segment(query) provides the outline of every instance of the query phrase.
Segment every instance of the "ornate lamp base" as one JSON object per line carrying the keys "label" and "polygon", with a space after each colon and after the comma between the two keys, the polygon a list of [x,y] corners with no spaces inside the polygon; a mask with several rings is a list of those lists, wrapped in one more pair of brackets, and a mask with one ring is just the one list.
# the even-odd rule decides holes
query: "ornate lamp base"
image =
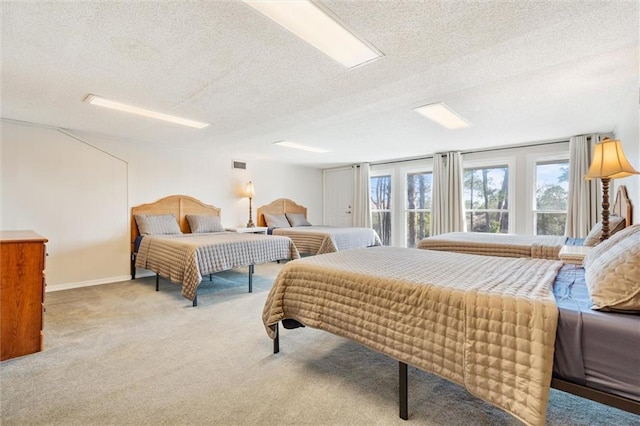
{"label": "ornate lamp base", "polygon": [[252,198],[249,198],[249,220],[246,226],[248,228],[252,228],[256,226],[252,220]]}

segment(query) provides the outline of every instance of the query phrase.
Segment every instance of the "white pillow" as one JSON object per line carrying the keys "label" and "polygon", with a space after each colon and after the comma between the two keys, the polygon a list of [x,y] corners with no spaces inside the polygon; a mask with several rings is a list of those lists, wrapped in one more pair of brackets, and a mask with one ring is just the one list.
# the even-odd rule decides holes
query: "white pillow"
{"label": "white pillow", "polygon": [[590,297],[593,304],[592,309],[633,312],[640,312],[640,225],[635,225],[626,228],[592,249],[585,258],[583,264],[585,268],[585,279]]}
{"label": "white pillow", "polygon": [[292,227],[301,226],[312,226],[310,222],[308,222],[304,214],[300,213],[285,213],[286,217],[288,221]]}
{"label": "white pillow", "polygon": [[152,215],[136,214],[135,219],[140,235],[147,235],[172,234],[182,234],[176,219],[172,214],[158,215]]}
{"label": "white pillow", "polygon": [[224,232],[225,230],[221,223],[220,217],[215,215],[186,215],[186,217],[190,227],[192,233],[203,233],[220,232]]}
{"label": "white pillow", "polygon": [[275,214],[263,213],[267,226],[270,228],[286,228],[291,227],[285,215],[280,213],[279,215]]}
{"label": "white pillow", "polygon": [[[593,227],[585,239],[583,245],[586,246],[594,246],[600,243],[600,239],[602,231],[602,222],[600,221]],[[611,236],[625,228],[626,224],[625,218],[615,215],[611,215],[609,219],[609,227],[610,231],[609,234]]]}

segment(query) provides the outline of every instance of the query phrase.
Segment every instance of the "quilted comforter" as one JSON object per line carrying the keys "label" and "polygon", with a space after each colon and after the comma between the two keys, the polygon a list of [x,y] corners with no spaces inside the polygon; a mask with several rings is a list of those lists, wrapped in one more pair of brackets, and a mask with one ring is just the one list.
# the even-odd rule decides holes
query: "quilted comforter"
{"label": "quilted comforter", "polygon": [[315,226],[298,226],[300,227],[282,228],[277,228],[272,231],[272,235],[286,236],[292,239],[297,248],[300,253],[313,255],[336,252],[351,249],[368,247],[381,245],[381,241],[375,230],[371,228],[357,227],[337,227]]}
{"label": "quilted comforter", "polygon": [[539,235],[499,234],[475,232],[451,232],[421,239],[416,248],[424,249],[505,257],[529,257],[556,260],[561,249],[565,242],[567,237]]}
{"label": "quilted comforter", "polygon": [[148,269],[173,282],[182,285],[182,295],[189,300],[194,300],[199,285],[202,280],[202,276],[238,267],[259,264],[284,259],[298,259],[299,254],[291,240],[285,237],[274,238],[262,235],[226,232],[216,233],[145,236],[141,242],[136,257],[135,266]]}
{"label": "quilted comforter", "polygon": [[550,383],[558,312],[552,292],[553,282],[562,262],[538,259],[504,258],[386,247],[376,247],[330,254],[297,260],[284,266],[270,291],[263,310],[263,322],[270,337],[275,338],[275,324],[284,319],[293,319],[307,326],[321,329],[351,339],[398,360],[436,374],[466,387],[469,392],[503,409],[528,424],[544,424]]}

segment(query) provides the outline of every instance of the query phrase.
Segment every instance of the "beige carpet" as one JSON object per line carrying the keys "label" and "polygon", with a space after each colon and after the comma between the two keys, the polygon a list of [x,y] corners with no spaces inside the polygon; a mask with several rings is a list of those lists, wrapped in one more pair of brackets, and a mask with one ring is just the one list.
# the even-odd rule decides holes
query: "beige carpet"
{"label": "beige carpet", "polygon": [[[324,332],[307,328],[282,332],[280,354],[272,356],[272,341],[267,337],[261,322],[262,305],[280,264],[256,265],[253,293],[248,295],[246,269],[230,271],[215,275],[212,283],[203,283],[199,292],[199,306],[194,308],[181,296],[179,287],[161,279],[161,292],[154,292],[154,278],[48,293],[45,318],[45,348],[43,352],[3,362],[0,368],[1,425],[395,425],[486,425],[519,424],[512,417],[473,397],[460,387],[414,368],[409,369],[409,421],[398,419],[397,392],[397,363],[362,346]],[[547,420],[550,425],[640,424],[640,417],[553,390]]]}

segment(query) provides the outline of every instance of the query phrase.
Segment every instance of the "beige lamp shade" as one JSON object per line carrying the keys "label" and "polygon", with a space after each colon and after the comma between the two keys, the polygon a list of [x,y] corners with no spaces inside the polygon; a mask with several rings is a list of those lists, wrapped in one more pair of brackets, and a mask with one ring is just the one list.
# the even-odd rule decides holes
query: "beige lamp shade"
{"label": "beige lamp shade", "polygon": [[640,173],[633,168],[626,158],[619,140],[614,140],[606,138],[602,141],[595,144],[593,160],[587,173],[585,179],[605,178],[614,179],[627,177],[633,174],[640,174]]}
{"label": "beige lamp shade", "polygon": [[248,198],[254,198],[255,194],[255,191],[253,183],[251,181],[249,182],[248,182],[245,188],[244,196]]}

